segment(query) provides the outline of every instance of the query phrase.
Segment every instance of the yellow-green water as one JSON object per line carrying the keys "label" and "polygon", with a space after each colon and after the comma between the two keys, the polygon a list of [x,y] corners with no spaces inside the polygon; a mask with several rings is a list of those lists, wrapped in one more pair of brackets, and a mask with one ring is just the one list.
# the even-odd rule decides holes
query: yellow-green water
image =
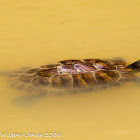
{"label": "yellow-green water", "polygon": [[[46,64],[55,63],[60,60],[67,59],[98,58],[104,58],[123,57],[130,63],[140,59],[139,53],[140,49],[140,0],[119,0],[115,1],[111,0],[0,0],[0,71],[13,71],[23,67],[31,66],[32,67]],[[140,140],[140,84],[136,85],[132,82],[125,84],[120,87],[96,91],[96,92],[71,95],[45,97],[36,101],[32,104],[25,106],[21,106],[13,104],[13,100],[27,93],[23,91],[19,91],[8,87],[8,78],[4,76],[0,76],[0,133],[10,132],[23,134],[32,133],[59,132],[63,135],[59,138],[36,138],[32,137],[29,139],[38,139],[85,140]],[[24,137],[19,138],[4,138],[7,139],[27,139]]]}

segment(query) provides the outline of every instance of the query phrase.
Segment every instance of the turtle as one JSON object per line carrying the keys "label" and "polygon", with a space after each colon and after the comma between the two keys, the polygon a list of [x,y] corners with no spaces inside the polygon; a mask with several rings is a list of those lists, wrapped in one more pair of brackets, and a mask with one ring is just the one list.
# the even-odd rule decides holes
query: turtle
{"label": "turtle", "polygon": [[96,89],[103,89],[108,87],[112,87],[121,85],[126,82],[130,81],[135,80],[136,77],[134,73],[139,71],[140,69],[140,60],[137,61],[129,65],[127,65],[127,63],[125,59],[121,58],[116,58],[114,59],[90,59],[62,60],[55,64],[50,64],[39,66],[41,67],[20,70],[16,72],[10,76],[12,81],[12,87],[16,87],[17,89],[24,90],[30,93],[31,97],[31,98],[36,97],[47,95],[55,95],[68,94],[68,93],[72,94],[90,91],[92,91]]}

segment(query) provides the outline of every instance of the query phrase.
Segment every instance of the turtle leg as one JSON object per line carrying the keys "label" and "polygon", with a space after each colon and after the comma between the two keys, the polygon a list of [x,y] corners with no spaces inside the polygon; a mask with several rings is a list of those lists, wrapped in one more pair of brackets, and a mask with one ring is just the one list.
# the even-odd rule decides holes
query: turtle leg
{"label": "turtle leg", "polygon": [[12,101],[12,105],[13,104],[17,106],[19,106],[28,107],[33,105],[35,101],[39,99],[41,97],[37,95],[27,95],[25,96],[24,96],[17,98]]}
{"label": "turtle leg", "polygon": [[17,105],[15,106],[25,107],[29,107],[33,105],[34,105],[34,103],[43,98],[46,96],[47,96],[47,92],[43,92],[45,93],[41,92],[43,93],[33,95],[29,95],[21,96],[13,100],[12,99],[12,104]]}
{"label": "turtle leg", "polygon": [[140,76],[135,76],[134,78],[134,82],[139,85],[140,85]]}
{"label": "turtle leg", "polygon": [[140,88],[140,76],[135,76],[133,80],[134,83],[136,87]]}

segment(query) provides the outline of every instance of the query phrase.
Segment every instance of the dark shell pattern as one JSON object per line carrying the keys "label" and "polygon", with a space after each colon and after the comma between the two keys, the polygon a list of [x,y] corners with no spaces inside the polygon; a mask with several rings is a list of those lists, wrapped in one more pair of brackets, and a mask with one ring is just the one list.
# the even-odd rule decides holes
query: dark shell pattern
{"label": "dark shell pattern", "polygon": [[133,75],[130,74],[130,69],[125,68],[125,66],[126,62],[115,60],[110,60],[90,59],[86,59],[84,60],[67,60],[61,61],[57,64],[47,65],[40,66],[39,68],[30,69],[26,71],[22,72],[18,75],[16,76],[18,84],[18,88],[22,89],[24,88],[34,90],[40,90],[45,89],[45,91],[44,92],[50,88],[51,89],[64,89],[71,92],[75,91],[80,90],[84,91],[84,89],[88,89],[92,90],[96,87],[102,87],[115,86],[127,81],[133,79]]}

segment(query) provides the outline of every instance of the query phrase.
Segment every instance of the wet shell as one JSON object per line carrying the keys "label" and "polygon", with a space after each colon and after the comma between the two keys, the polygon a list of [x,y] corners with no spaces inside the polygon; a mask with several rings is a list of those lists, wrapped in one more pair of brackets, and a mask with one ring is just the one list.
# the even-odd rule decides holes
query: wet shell
{"label": "wet shell", "polygon": [[[20,73],[16,75],[16,79],[19,84],[21,85],[16,87],[20,88],[19,87],[26,89],[30,88],[34,93],[36,90],[40,91],[47,92],[51,93],[55,91],[60,93],[64,91],[66,94],[68,91],[72,92],[85,90],[94,89],[103,86],[103,87],[110,86],[118,85],[122,83],[133,79],[134,78],[129,69],[125,68],[125,61],[115,60],[110,60],[90,59],[87,59],[83,60],[68,60],[60,61],[59,63],[55,64],[45,65],[41,66],[38,68],[30,69],[26,71]],[[22,84],[25,86],[21,86]]]}

